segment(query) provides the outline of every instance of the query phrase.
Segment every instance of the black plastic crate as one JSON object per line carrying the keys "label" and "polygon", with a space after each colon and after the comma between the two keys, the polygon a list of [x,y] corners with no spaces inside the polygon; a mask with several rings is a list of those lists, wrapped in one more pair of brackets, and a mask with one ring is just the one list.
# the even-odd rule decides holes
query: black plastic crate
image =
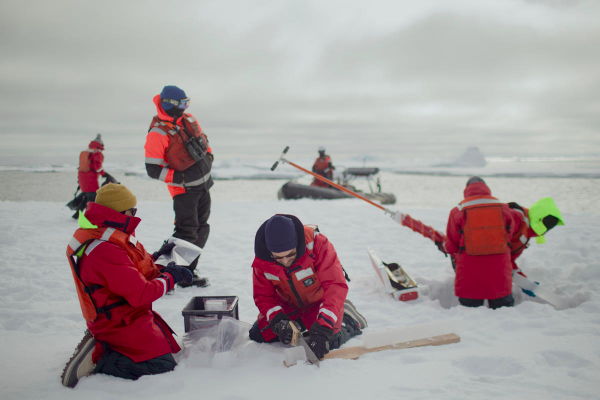
{"label": "black plastic crate", "polygon": [[[196,296],[191,299],[181,312],[184,318],[184,327],[186,333],[194,330],[217,325],[224,316],[230,317],[239,320],[238,303],[238,296]],[[226,300],[227,304],[226,310],[205,310],[205,300]]]}

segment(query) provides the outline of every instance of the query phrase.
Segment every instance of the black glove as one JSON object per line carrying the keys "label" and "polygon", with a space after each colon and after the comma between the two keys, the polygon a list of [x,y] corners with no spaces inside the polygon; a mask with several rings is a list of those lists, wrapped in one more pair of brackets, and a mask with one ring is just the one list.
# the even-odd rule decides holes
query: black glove
{"label": "black glove", "polygon": [[439,250],[440,251],[447,257],[448,257],[448,255],[444,247],[443,246],[443,242],[435,242],[435,244]]}
{"label": "black glove", "polygon": [[506,204],[508,204],[509,208],[514,209],[518,209],[522,211],[524,211],[523,207],[518,204],[519,203],[514,202],[510,202]]}
{"label": "black glove", "polygon": [[291,342],[293,335],[293,331],[290,325],[290,318],[284,313],[282,312],[275,315],[271,321],[270,325],[271,329],[274,333],[278,335],[280,342],[287,345]]}
{"label": "black glove", "polygon": [[178,283],[182,281],[186,283],[191,283],[193,280],[193,274],[187,269],[183,266],[174,264],[174,262],[170,262],[168,265],[160,270],[163,273],[168,273],[172,275],[174,282],[174,284]]}
{"label": "black glove", "polygon": [[330,342],[334,335],[334,331],[321,325],[317,322],[314,322],[310,329],[310,337],[309,346],[313,351],[318,358],[322,359],[329,351]]}
{"label": "black glove", "polygon": [[152,254],[154,261],[156,261],[160,256],[165,254],[169,254],[174,247],[175,247],[175,243],[169,243],[165,242],[160,249]]}
{"label": "black glove", "polygon": [[107,185],[105,184],[112,183],[118,184],[121,182],[119,182],[112,176],[108,173],[105,172],[104,177],[105,180],[102,186]]}
{"label": "black glove", "polygon": [[451,263],[454,271],[455,269],[456,271],[456,260],[454,256],[449,257],[451,258]]}

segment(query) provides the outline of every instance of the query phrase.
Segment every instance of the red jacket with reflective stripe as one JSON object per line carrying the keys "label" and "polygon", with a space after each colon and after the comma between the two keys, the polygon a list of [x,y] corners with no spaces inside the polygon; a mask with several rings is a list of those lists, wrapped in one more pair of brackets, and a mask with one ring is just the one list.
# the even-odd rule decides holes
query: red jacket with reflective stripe
{"label": "red jacket with reflective stripe", "polygon": [[316,322],[337,332],[339,331],[343,320],[344,304],[348,290],[343,270],[334,247],[322,233],[314,234],[314,227],[304,226],[295,216],[285,215],[294,221],[298,238],[297,259],[291,266],[287,268],[275,262],[266,246],[265,237],[266,222],[259,228],[255,240],[255,258],[252,265],[254,301],[259,310],[259,326],[263,327],[277,314],[283,312],[287,313],[294,312],[292,319],[300,318],[308,329]]}
{"label": "red jacket with reflective stripe", "polygon": [[518,269],[516,262],[516,260],[529,245],[529,240],[533,237],[538,236],[530,226],[528,213],[529,209],[523,208],[524,212],[518,209],[512,209],[516,225],[515,229],[515,233],[510,243],[511,258],[513,269]]}
{"label": "red jacket with reflective stripe", "polygon": [[[159,179],[165,182],[172,197],[186,192],[182,184],[175,184],[173,181],[174,170],[168,167],[168,163],[166,159],[166,151],[169,146],[170,141],[169,136],[163,129],[150,129],[146,137],[145,152],[146,163],[157,164],[164,168]],[[156,95],[153,100],[156,106],[158,119],[172,125],[174,118],[165,113],[160,104],[160,95]],[[180,118],[176,125],[183,126]],[[208,146],[208,152],[212,153],[212,149]],[[197,120],[192,114],[184,114],[192,117]]]}
{"label": "red jacket with reflective stripe", "polygon": [[[103,164],[104,158],[103,154],[97,142],[93,141],[89,144],[89,148],[81,152],[80,157],[80,162],[78,174],[78,180],[81,192],[96,192],[99,188],[99,184],[98,179],[100,175],[104,176]],[[87,160],[87,166],[85,164]]]}
{"label": "red jacket with reflective stripe", "polygon": [[[81,278],[86,286],[98,284],[104,287],[93,292],[92,296],[98,308],[125,299],[128,304],[111,309],[111,320],[101,313],[94,322],[86,321],[88,328],[98,341],[107,343],[110,348],[130,358],[135,362],[145,361],[169,353],[176,353],[181,349],[172,335],[172,331],[160,315],[152,310],[152,303],[166,293],[167,283],[163,276],[148,280],[142,275],[136,263],[143,261],[130,258],[127,252],[117,245],[106,241],[94,241],[88,245],[79,263]],[[124,232],[132,235],[137,225],[142,221],[138,218],[126,216],[96,203],[90,202],[85,215],[88,220],[99,227],[107,227],[106,221],[112,225],[116,223],[124,225]]]}
{"label": "red jacket with reflective stripe", "polygon": [[[329,155],[325,155],[325,157],[321,157],[317,158],[312,168],[313,172],[314,172],[330,180],[333,178],[333,171],[331,159]],[[315,186],[326,187],[330,186],[326,183],[315,178],[311,184],[311,185]]]}
{"label": "red jacket with reflective stripe", "polygon": [[[449,254],[456,258],[455,296],[470,299],[496,299],[512,294],[512,265],[509,248],[503,254],[475,255],[470,255],[459,249],[465,246],[465,239],[462,233],[466,223],[466,212],[455,206],[450,213],[447,228],[445,246]],[[478,182],[469,185],[464,191],[464,198],[479,196],[483,198],[492,194],[486,183]],[[502,213],[505,225],[510,227],[507,236],[509,241],[513,237],[516,227],[512,211],[507,204],[502,204]]]}

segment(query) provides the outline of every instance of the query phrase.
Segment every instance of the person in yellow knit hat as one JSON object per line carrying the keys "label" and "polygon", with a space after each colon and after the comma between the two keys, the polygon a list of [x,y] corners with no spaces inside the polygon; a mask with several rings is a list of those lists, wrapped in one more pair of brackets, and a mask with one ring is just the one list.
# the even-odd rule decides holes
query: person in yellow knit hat
{"label": "person in yellow knit hat", "polygon": [[69,242],[67,249],[67,255],[71,268],[81,309],[87,328],[83,339],[63,371],[62,382],[64,386],[74,387],[82,377],[95,373],[101,373],[134,380],[143,375],[157,374],[174,370],[176,363],[172,355],[181,349],[172,335],[172,331],[159,314],[152,310],[152,303],[164,295],[180,281],[192,282],[193,274],[184,267],[171,263],[165,267],[157,266],[154,261],[162,254],[170,252],[173,246],[170,242],[153,254],[147,253],[143,245],[135,238],[134,231],[141,221],[136,215],[137,198],[125,186],[111,183],[97,190],[95,202],[90,202],[85,213],[79,213],[79,228]]}

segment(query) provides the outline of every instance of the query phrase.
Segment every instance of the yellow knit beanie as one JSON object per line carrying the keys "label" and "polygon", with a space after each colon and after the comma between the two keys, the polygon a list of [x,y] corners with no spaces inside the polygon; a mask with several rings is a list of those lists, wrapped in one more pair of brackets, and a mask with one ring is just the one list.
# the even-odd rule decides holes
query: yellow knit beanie
{"label": "yellow knit beanie", "polygon": [[123,185],[114,183],[110,183],[103,186],[96,191],[96,198],[95,202],[100,205],[107,207],[118,212],[122,212],[135,207],[137,203],[137,199],[133,193]]}

